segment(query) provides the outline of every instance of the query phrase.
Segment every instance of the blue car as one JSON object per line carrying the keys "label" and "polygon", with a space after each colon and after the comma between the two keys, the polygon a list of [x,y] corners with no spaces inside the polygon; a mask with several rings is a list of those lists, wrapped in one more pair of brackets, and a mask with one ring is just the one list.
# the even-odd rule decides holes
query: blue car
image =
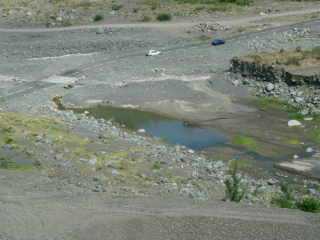
{"label": "blue car", "polygon": [[222,45],[225,44],[225,40],[221,39],[214,39],[211,44],[214,46]]}

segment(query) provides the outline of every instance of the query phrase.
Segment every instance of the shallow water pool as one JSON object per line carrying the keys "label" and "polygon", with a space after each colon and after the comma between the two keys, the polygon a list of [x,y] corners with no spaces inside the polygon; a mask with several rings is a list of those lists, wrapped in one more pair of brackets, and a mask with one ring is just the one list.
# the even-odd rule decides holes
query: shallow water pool
{"label": "shallow water pool", "polygon": [[112,119],[112,120],[129,128],[134,130],[143,129],[151,136],[160,138],[169,143],[182,145],[195,150],[199,150],[220,145],[226,144],[228,140],[224,134],[214,129],[204,128],[187,124],[184,121],[166,117],[158,114],[132,109],[119,108],[106,106],[98,106],[90,108],[71,109],[76,112],[81,113],[88,111],[90,115],[96,118],[102,118],[108,120]]}

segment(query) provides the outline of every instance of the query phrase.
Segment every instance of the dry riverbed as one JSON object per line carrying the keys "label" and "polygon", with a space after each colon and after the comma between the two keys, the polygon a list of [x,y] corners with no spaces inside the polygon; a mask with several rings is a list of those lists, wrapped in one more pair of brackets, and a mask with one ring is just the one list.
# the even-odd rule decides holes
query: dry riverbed
{"label": "dry riverbed", "polygon": [[[60,29],[0,29],[0,82],[0,143],[0,211],[6,213],[0,220],[0,239],[89,239],[110,238],[113,229],[116,236],[144,236],[140,239],[157,239],[158,233],[163,232],[171,236],[190,223],[192,234],[187,231],[174,236],[199,236],[205,235],[204,239],[214,239],[212,233],[199,227],[198,215],[211,230],[214,225],[225,239],[250,239],[258,231],[266,239],[273,237],[317,239],[319,218],[302,212],[274,209],[274,196],[281,196],[280,183],[289,181],[294,185],[295,209],[304,195],[319,197],[319,181],[274,168],[275,163],[280,163],[299,155],[299,159],[308,155],[308,148],[318,152],[317,136],[310,134],[319,125],[316,118],[311,121],[299,119],[304,127],[289,128],[288,123],[297,114],[288,105],[273,99],[255,98],[247,85],[241,85],[243,79],[229,72],[230,60],[235,56],[281,48],[296,49],[299,45],[309,49],[319,44],[319,20],[291,26],[283,26],[256,32],[244,32],[240,34],[227,30],[213,31],[227,37],[227,44],[211,48],[209,39],[214,33],[199,34],[198,24],[145,24],[119,25],[107,31],[99,26],[84,26]],[[238,162],[238,168],[246,193],[239,206],[222,202],[225,197],[225,181],[230,175],[234,162]],[[157,56],[149,57],[145,56],[149,49],[158,49],[161,53]],[[163,223],[173,216],[172,224],[181,224],[174,229]],[[233,226],[230,234],[220,225]],[[235,228],[238,223],[246,225],[248,229],[243,227]],[[280,230],[273,234],[275,227]]]}

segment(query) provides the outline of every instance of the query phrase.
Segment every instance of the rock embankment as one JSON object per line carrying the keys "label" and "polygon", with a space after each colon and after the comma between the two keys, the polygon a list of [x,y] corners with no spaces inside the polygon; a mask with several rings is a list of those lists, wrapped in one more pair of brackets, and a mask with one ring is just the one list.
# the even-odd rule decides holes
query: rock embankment
{"label": "rock embankment", "polygon": [[233,58],[231,61],[231,71],[235,73],[239,73],[243,76],[253,78],[260,81],[265,81],[275,83],[284,82],[290,86],[303,85],[313,85],[320,86],[320,73],[312,72],[307,73],[304,71],[295,71],[289,70],[281,66],[269,65],[258,62],[253,61],[245,58],[244,59],[238,58]]}
{"label": "rock embankment", "polygon": [[254,61],[250,58],[233,58],[231,61],[231,72],[236,74],[234,82],[233,80],[234,85],[242,84],[247,86],[253,90],[257,97],[276,97],[287,102],[298,109],[302,115],[315,114],[320,114],[320,72],[304,69],[295,70],[293,69],[288,70],[280,65],[269,65],[258,61]]}

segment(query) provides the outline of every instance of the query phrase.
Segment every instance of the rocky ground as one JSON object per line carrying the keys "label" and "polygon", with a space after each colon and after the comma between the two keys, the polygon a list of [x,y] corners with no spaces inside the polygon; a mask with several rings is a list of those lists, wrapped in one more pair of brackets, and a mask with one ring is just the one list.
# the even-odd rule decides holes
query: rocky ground
{"label": "rocky ground", "polygon": [[[110,120],[95,119],[87,114],[78,114],[57,109],[56,103],[61,101],[64,106],[81,107],[102,104],[153,111],[200,124],[221,127],[232,140],[234,135],[238,135],[235,144],[248,149],[261,145],[240,137],[245,133],[251,133],[271,146],[261,150],[262,153],[270,152],[277,153],[284,146],[291,145],[290,156],[300,147],[304,151],[309,146],[300,146],[305,131],[288,128],[286,117],[266,113],[266,119],[261,121],[262,111],[252,101],[252,97],[246,86],[234,86],[238,79],[228,73],[232,57],[260,51],[301,46],[308,48],[318,45],[319,21],[315,20],[294,26],[299,29],[310,28],[310,35],[306,36],[292,30],[293,26],[282,26],[251,33],[230,30],[240,26],[235,24],[230,29],[221,29],[232,21],[224,20],[212,26],[219,29],[204,37],[202,32],[212,28],[199,23],[167,24],[124,24],[105,29],[100,26],[83,26],[59,29],[0,29],[0,100],[0,140],[2,147],[0,159],[0,239],[163,239],[163,235],[171,239],[237,239],[267,239],[317,239],[319,221],[318,216],[293,210],[289,211],[270,207],[270,200],[279,190],[279,179],[288,178],[282,171],[279,176],[258,177],[245,175],[242,180],[248,187],[247,194],[240,206],[220,201],[225,197],[223,181],[228,177],[228,162],[222,160],[215,154],[203,154],[182,146],[172,146],[162,141],[128,129]],[[302,190],[300,194],[319,195],[319,182],[308,179],[301,179],[294,175]],[[227,37],[227,45],[212,48],[208,38],[213,33]],[[251,27],[257,25],[250,19],[239,19],[239,24]],[[161,50],[160,56],[145,57],[149,49]],[[255,20],[263,21],[260,14]],[[267,123],[273,122],[271,130]]]}
{"label": "rocky ground", "polygon": [[214,3],[204,3],[200,1],[193,1],[193,4],[183,1],[170,0],[165,2],[154,0],[73,0],[58,1],[36,0],[16,0],[14,1],[4,0],[0,2],[0,25],[7,26],[38,26],[57,27],[84,24],[89,24],[93,22],[108,23],[131,22],[144,22],[157,21],[157,16],[162,13],[170,14],[175,21],[187,20],[194,21],[212,21],[212,19],[230,16],[246,15],[250,16],[258,14],[262,16],[295,10],[303,8],[313,9],[318,7],[317,1],[305,1],[301,2],[297,1],[261,0],[252,1],[250,5],[231,3],[226,3],[217,1]]}
{"label": "rocky ground", "polygon": [[[248,80],[242,79],[241,83],[252,87],[256,87],[256,95],[260,96],[275,97],[280,99],[294,107],[304,116],[311,115],[317,115],[319,112],[319,98],[318,100],[319,91],[318,87],[319,83],[319,58],[318,54],[319,50],[317,47],[309,50],[303,50],[299,47],[293,51],[284,51],[283,49],[278,52],[259,54],[245,57],[241,59],[233,58],[231,72],[238,73],[243,77],[247,77]],[[302,30],[302,34],[308,34],[308,29]],[[240,83],[236,80],[234,84]]]}

